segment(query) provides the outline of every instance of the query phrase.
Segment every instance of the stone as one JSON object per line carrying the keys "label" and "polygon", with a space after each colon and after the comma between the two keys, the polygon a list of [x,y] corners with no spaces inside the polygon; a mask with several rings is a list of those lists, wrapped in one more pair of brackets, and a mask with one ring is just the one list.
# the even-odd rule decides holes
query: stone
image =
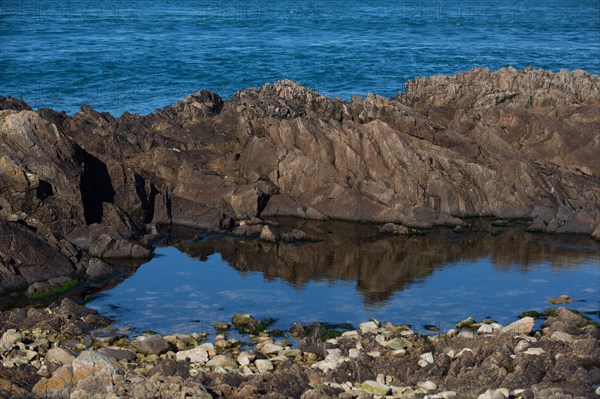
{"label": "stone", "polygon": [[351,348],[350,350],[349,348],[349,357],[351,358],[355,358],[359,357],[361,353],[360,350],[359,350],[355,348]]}
{"label": "stone", "polygon": [[429,381],[419,382],[417,385],[417,387],[424,389],[427,391],[434,391],[438,389],[437,384],[435,384],[435,382],[428,380]]}
{"label": "stone", "polygon": [[211,367],[222,367],[226,368],[237,369],[238,368],[238,364],[236,360],[227,355],[216,355],[206,363],[206,366]]}
{"label": "stone", "polygon": [[73,377],[73,382],[79,392],[76,396],[74,391],[71,397],[80,397],[101,398],[114,394],[114,382],[117,370],[113,365],[109,358],[93,350],[83,351],[72,363]]}
{"label": "stone", "polygon": [[162,336],[158,335],[144,335],[136,338],[132,343],[132,345],[137,351],[146,355],[159,355],[167,352],[170,348],[170,346]]}
{"label": "stone", "polygon": [[254,353],[247,351],[245,351],[240,353],[237,357],[237,362],[242,366],[247,366],[254,361],[255,357],[256,357]]}
{"label": "stone", "polygon": [[269,343],[265,343],[260,349],[260,352],[264,354],[265,355],[279,354],[283,349],[281,346]]}
{"label": "stone", "polygon": [[379,327],[378,326],[375,322],[371,321],[368,322],[360,323],[359,328],[362,334],[365,334],[369,332],[375,332],[377,331]]}
{"label": "stone", "polygon": [[292,232],[282,234],[282,240],[288,242],[292,242],[303,241],[308,239],[308,235],[304,232],[301,230],[297,229],[293,229]]}
{"label": "stone", "polygon": [[574,301],[567,295],[560,295],[560,296],[553,298],[552,298],[547,301],[553,304],[564,304],[571,303]]}
{"label": "stone", "polygon": [[426,361],[427,363],[432,364],[434,361],[433,354],[430,352],[428,352],[421,355],[420,354],[420,359],[422,359]]}
{"label": "stone", "polygon": [[202,347],[197,347],[189,350],[181,351],[177,352],[175,356],[177,361],[188,361],[192,363],[201,363],[203,364],[209,361],[209,354],[206,348]]}
{"label": "stone", "polygon": [[529,355],[541,355],[545,353],[547,353],[541,348],[531,348],[531,347],[529,348],[523,352],[524,354]]}
{"label": "stone", "polygon": [[409,341],[403,340],[399,338],[395,338],[386,342],[387,347],[394,350],[406,349],[407,348],[412,347],[412,343]]}
{"label": "stone", "polygon": [[136,356],[134,352],[130,350],[114,346],[110,347],[100,348],[99,347],[98,352],[110,358],[112,358],[118,361],[123,360],[130,362],[136,361]]}
{"label": "stone", "polygon": [[260,239],[264,241],[271,242],[275,242],[279,241],[279,234],[272,226],[266,225],[261,228],[262,229],[260,233]]}
{"label": "stone", "polygon": [[489,324],[483,324],[477,329],[478,334],[491,334],[494,332],[494,328]]}
{"label": "stone", "polygon": [[75,358],[74,356],[65,350],[59,347],[53,347],[48,350],[45,356],[46,360],[52,362],[59,364],[63,366],[70,366]]}
{"label": "stone", "polygon": [[10,329],[5,332],[0,339],[0,350],[4,351],[8,351],[11,349],[19,342],[23,339],[23,335],[19,332],[14,329]]}
{"label": "stone", "polygon": [[471,326],[472,325],[476,322],[475,321],[473,317],[468,317],[467,319],[463,320],[456,324],[456,328],[459,329]]}
{"label": "stone", "polygon": [[220,331],[224,331],[229,329],[230,328],[230,324],[225,322],[218,322],[214,324],[214,329]]}
{"label": "stone", "polygon": [[265,359],[256,359],[254,363],[259,373],[264,373],[270,371],[274,369],[273,363],[269,360]]}
{"label": "stone", "polygon": [[577,339],[572,335],[562,331],[554,331],[550,336],[551,339],[554,340],[570,343],[574,342]]}
{"label": "stone", "polygon": [[512,323],[502,328],[501,333],[508,333],[520,335],[526,335],[530,334],[533,329],[535,321],[532,317],[525,317]]}
{"label": "stone", "polygon": [[502,388],[498,389],[489,389],[487,390],[483,393],[478,396],[478,399],[507,399],[509,396],[509,390],[505,388]]}
{"label": "stone", "polygon": [[362,390],[368,394],[372,394],[376,395],[383,396],[387,395],[391,390],[389,386],[372,380],[367,380],[362,383],[360,387]]}
{"label": "stone", "polygon": [[232,317],[232,324],[242,333],[256,333],[261,323],[248,314],[234,314]]}
{"label": "stone", "polygon": [[73,386],[73,373],[71,368],[63,365],[55,370],[50,378],[42,378],[32,387],[32,393],[39,396],[46,397],[60,397],[64,395],[65,391],[67,391]]}
{"label": "stone", "polygon": [[457,393],[454,391],[444,391],[437,394],[444,399],[453,399],[457,397]]}

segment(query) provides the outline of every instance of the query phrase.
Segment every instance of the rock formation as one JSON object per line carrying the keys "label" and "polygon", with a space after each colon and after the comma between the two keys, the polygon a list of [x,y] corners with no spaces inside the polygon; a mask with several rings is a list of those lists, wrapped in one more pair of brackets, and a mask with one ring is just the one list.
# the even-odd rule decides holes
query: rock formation
{"label": "rock formation", "polygon": [[56,270],[55,276],[92,277],[112,272],[110,266],[98,259],[150,256],[149,250],[131,241],[153,223],[173,223],[213,230],[232,230],[240,221],[279,216],[371,222],[395,222],[409,228],[465,224],[460,218],[471,216],[530,219],[530,230],[563,233],[580,233],[600,237],[600,77],[580,71],[553,73],[541,70],[507,68],[493,73],[483,68],[456,75],[417,79],[406,84],[406,93],[390,99],[374,96],[346,101],[330,99],[288,80],[239,92],[227,101],[205,90],[191,95],[175,104],[143,117],[126,113],[117,118],[84,105],[74,117],[47,109],[32,111],[24,102],[0,97],[0,231],[0,292],[24,288],[48,278],[45,269]]}

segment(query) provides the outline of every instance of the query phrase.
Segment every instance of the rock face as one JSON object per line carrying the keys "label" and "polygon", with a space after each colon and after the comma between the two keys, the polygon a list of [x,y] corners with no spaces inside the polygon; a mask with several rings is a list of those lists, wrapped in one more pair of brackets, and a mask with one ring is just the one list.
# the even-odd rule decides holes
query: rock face
{"label": "rock face", "polygon": [[[584,233],[598,238],[600,211],[600,77],[580,71],[554,73],[530,69],[519,71],[510,68],[491,73],[483,68],[456,75],[417,79],[406,84],[406,93],[390,99],[373,96],[345,101],[327,98],[288,80],[240,92],[226,102],[206,90],[189,96],[174,105],[145,116],[125,114],[118,119],[85,106],[73,117],[44,108],[33,113],[25,103],[0,97],[0,220],[0,227],[9,234],[31,235],[26,246],[38,245],[36,239],[47,242],[53,264],[44,266],[63,275],[91,277],[107,271],[96,266],[88,273],[90,258],[149,256],[149,252],[130,241],[150,223],[174,223],[215,230],[232,230],[240,220],[276,216],[394,223],[409,228],[426,228],[436,224],[461,225],[464,216],[493,215],[499,218],[531,218],[531,231]],[[17,245],[2,239],[0,246],[0,292],[22,288],[47,278],[37,261],[19,258]],[[260,228],[244,225],[241,230],[261,232]],[[35,272],[21,277],[18,271],[33,268]]]}

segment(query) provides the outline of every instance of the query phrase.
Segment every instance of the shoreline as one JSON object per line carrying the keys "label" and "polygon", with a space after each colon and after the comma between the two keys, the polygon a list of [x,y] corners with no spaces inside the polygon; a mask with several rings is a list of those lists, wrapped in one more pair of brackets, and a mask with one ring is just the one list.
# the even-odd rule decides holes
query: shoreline
{"label": "shoreline", "polygon": [[94,311],[65,299],[44,309],[1,311],[0,350],[3,362],[0,368],[0,394],[13,398],[29,398],[32,394],[57,398],[154,397],[158,394],[181,398],[186,394],[201,398],[229,397],[234,398],[254,397],[311,398],[321,397],[460,398],[545,398],[554,397],[589,398],[600,392],[600,376],[597,363],[600,353],[600,326],[562,307],[549,309],[541,329],[534,329],[534,319],[526,316],[506,326],[500,326],[489,319],[477,324],[471,317],[459,322],[453,330],[433,335],[423,335],[403,325],[381,324],[377,321],[362,322],[357,330],[346,328],[334,335],[316,325],[308,326],[293,325],[289,334],[305,333],[295,348],[284,338],[271,336],[258,321],[248,315],[235,315],[228,326],[246,334],[256,344],[247,347],[221,333],[210,338],[202,334],[177,334],[166,336],[143,334],[130,340],[122,334],[107,327],[110,321]]}

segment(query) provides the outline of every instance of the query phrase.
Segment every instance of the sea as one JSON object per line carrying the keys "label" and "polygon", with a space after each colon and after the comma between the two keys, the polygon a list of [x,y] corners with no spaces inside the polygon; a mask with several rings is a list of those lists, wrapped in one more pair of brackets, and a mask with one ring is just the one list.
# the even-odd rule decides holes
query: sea
{"label": "sea", "polygon": [[227,98],[237,91],[282,79],[292,79],[327,96],[349,99],[353,95],[365,96],[368,92],[390,97],[403,90],[406,81],[415,77],[456,73],[478,67],[497,69],[510,66],[520,69],[529,66],[555,71],[581,69],[596,74],[600,72],[600,0],[417,1],[413,0],[282,0],[213,1],[209,0],[35,0],[0,0],[0,95],[22,98],[35,108],[49,107],[75,114],[83,103],[118,116],[125,111],[144,114],[174,103],[190,93],[206,89]]}

